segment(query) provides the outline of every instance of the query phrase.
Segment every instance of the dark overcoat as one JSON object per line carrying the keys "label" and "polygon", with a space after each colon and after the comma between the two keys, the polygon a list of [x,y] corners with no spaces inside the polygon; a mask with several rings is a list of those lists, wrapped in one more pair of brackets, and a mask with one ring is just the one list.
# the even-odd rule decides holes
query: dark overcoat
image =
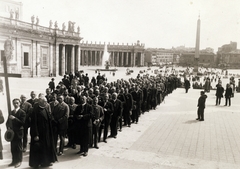
{"label": "dark overcoat", "polygon": [[[75,137],[74,139],[76,144],[83,145],[87,145],[89,142],[90,129],[92,128],[92,119],[93,115],[92,110],[92,106],[86,103],[84,106],[82,105],[77,106],[77,107],[74,113],[75,131]],[[78,116],[81,115],[84,117],[80,119],[79,120]]]}
{"label": "dark overcoat", "polygon": [[[54,142],[52,128],[52,123],[51,125],[52,118],[50,114],[50,109],[49,107],[43,108],[39,108],[38,103],[34,105],[34,106],[31,118],[30,133],[31,137],[30,150],[29,162],[29,166],[37,166],[43,164],[48,164],[57,161],[57,157],[56,155]],[[34,139],[37,135],[39,137],[39,141],[35,141]]]}

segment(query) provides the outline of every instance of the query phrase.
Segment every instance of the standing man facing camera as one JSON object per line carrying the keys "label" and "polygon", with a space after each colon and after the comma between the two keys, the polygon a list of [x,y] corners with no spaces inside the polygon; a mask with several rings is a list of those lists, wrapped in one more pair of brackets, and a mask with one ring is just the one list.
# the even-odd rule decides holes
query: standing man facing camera
{"label": "standing man facing camera", "polygon": [[26,115],[26,113],[21,109],[20,108],[20,99],[16,98],[12,101],[14,108],[13,112],[12,110],[11,112],[6,123],[7,129],[12,129],[14,133],[14,136],[11,142],[11,143],[12,163],[7,166],[15,166],[15,168],[19,167],[21,166],[22,158],[23,143],[22,141],[24,133],[24,126]]}
{"label": "standing man facing camera", "polygon": [[198,112],[197,110],[198,116],[199,117],[195,120],[204,121],[204,114],[205,104],[207,96],[204,91],[201,91],[200,94],[200,96],[198,100],[198,106],[197,104],[198,108]]}

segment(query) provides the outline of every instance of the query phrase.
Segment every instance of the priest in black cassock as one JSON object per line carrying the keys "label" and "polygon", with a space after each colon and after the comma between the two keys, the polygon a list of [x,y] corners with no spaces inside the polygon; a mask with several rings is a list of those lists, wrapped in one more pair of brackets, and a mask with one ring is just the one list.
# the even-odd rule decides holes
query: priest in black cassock
{"label": "priest in black cassock", "polygon": [[49,106],[45,97],[43,97],[38,99],[38,102],[34,104],[33,111],[31,117],[30,133],[31,137],[30,149],[29,166],[34,167],[47,167],[53,165],[51,164],[58,160],[57,159],[54,142],[51,122],[52,120],[50,113],[51,111]]}

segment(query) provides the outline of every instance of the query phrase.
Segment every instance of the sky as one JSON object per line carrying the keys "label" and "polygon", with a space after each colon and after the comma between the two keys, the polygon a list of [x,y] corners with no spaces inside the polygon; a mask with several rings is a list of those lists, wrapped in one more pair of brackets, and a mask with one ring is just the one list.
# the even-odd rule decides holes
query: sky
{"label": "sky", "polygon": [[75,25],[80,27],[80,36],[83,37],[83,41],[93,42],[110,43],[129,44],[136,43],[138,39],[140,43],[144,43],[146,48],[164,48],[168,49],[174,47],[182,46],[189,47],[195,47],[196,37],[197,22],[199,15],[201,20],[200,37],[200,49],[204,49],[210,46],[216,52],[218,48],[225,44],[229,44],[231,40],[238,43],[238,49],[240,49],[240,0],[20,0],[23,4],[23,20],[27,22],[31,22],[31,15],[38,16],[40,21],[40,25],[48,27],[50,20],[57,21],[60,30],[64,21],[67,27],[68,21],[76,22]]}

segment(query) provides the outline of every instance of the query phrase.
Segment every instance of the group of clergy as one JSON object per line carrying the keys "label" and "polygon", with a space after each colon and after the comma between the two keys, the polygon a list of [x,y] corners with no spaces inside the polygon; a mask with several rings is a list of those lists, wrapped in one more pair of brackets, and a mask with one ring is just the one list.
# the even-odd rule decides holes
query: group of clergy
{"label": "group of clergy", "polygon": [[[7,123],[7,127],[19,132],[18,134],[14,136],[16,142],[11,141],[12,162],[9,166],[20,167],[22,160],[22,152],[26,152],[28,140],[28,130],[30,127],[30,148],[29,165],[32,167],[41,167],[51,166],[57,159],[57,155],[60,156],[64,154],[64,147],[70,147],[76,150],[76,145],[80,145],[80,150],[76,153],[82,156],[88,156],[88,148],[99,148],[98,144],[101,140],[106,143],[108,138],[117,138],[118,132],[122,131],[123,126],[131,127],[131,123],[139,123],[139,117],[146,112],[157,107],[164,99],[170,93],[181,85],[180,79],[173,75],[166,77],[160,75],[154,76],[147,75],[139,76],[126,80],[120,79],[113,82],[107,82],[107,78],[99,73],[97,77],[89,80],[88,74],[79,73],[65,75],[61,81],[55,86],[54,77],[50,82],[45,94],[41,93],[37,95],[33,90],[30,94],[31,98],[27,100],[25,95],[21,95],[20,99],[13,99],[14,109],[8,119]],[[67,137],[68,143],[64,144]]]}

